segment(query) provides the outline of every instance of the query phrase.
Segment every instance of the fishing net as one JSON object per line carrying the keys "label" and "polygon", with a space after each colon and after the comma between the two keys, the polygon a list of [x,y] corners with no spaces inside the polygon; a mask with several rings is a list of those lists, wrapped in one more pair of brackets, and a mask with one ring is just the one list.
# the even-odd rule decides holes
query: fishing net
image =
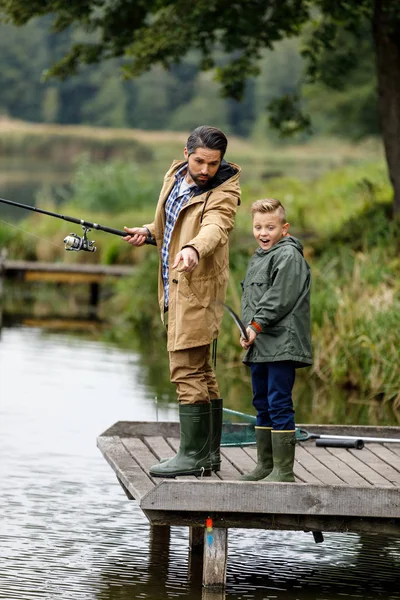
{"label": "fishing net", "polygon": [[255,434],[256,417],[254,416],[223,408],[223,418],[221,442],[221,446],[240,446],[255,445],[256,441]]}
{"label": "fishing net", "polygon": [[[237,446],[239,447],[252,445],[256,444],[255,430],[256,420],[255,416],[228,409],[223,407],[223,418],[221,442],[221,446]],[[296,442],[299,442],[309,438],[304,437],[304,431],[296,428]]]}

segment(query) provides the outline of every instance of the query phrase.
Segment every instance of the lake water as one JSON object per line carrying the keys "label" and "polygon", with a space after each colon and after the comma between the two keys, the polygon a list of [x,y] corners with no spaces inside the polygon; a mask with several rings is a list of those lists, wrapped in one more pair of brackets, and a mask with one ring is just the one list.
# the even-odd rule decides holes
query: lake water
{"label": "lake water", "polygon": [[[3,327],[0,339],[0,598],[6,600],[62,599],[67,600],[199,599],[204,598],[198,564],[189,569],[187,527],[172,528],[169,555],[157,547],[150,553],[148,522],[134,502],[127,499],[110,468],[96,447],[96,437],[118,420],[176,420],[177,411],[174,402],[157,405],[153,387],[147,382],[140,357],[87,336],[47,332],[40,328]],[[325,533],[325,543],[315,544],[310,533],[230,530],[226,600],[253,599],[300,600],[399,599],[400,540],[386,537]]]}

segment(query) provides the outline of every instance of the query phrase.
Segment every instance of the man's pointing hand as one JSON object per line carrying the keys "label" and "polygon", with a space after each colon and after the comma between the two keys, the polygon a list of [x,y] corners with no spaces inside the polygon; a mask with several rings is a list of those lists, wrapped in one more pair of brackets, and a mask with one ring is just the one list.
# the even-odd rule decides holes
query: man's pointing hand
{"label": "man's pointing hand", "polygon": [[197,266],[199,262],[199,257],[197,252],[194,248],[190,247],[183,248],[176,256],[175,260],[171,267],[173,269],[175,269],[179,272],[192,272]]}

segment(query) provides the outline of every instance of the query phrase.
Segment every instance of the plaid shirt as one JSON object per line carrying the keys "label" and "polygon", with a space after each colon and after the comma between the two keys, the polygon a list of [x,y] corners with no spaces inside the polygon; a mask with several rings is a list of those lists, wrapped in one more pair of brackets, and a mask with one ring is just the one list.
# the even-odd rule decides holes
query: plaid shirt
{"label": "plaid shirt", "polygon": [[187,164],[184,164],[175,175],[175,183],[165,204],[165,211],[166,221],[162,249],[162,273],[164,289],[164,304],[167,309],[169,302],[169,251],[172,233],[177,219],[182,208],[189,200],[197,189],[195,184],[187,188],[183,195],[179,194],[181,184],[187,172]]}

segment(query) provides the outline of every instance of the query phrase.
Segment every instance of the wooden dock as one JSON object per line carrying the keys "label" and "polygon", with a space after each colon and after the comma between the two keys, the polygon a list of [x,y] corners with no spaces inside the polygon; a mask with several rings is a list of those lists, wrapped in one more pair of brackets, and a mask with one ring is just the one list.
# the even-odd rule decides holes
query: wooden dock
{"label": "wooden dock", "polygon": [[71,264],[59,262],[44,262],[17,260],[7,260],[0,252],[0,301],[2,300],[4,289],[4,279],[10,279],[15,281],[66,284],[85,284],[89,286],[89,295],[88,299],[89,311],[90,316],[96,315],[97,308],[99,301],[100,285],[111,278],[127,276],[134,273],[134,267],[123,265],[83,264],[77,263]]}
{"label": "wooden dock", "polygon": [[131,266],[117,265],[87,264],[74,264],[51,262],[42,262],[18,260],[6,260],[0,262],[0,268],[2,277],[27,281],[41,281],[77,284],[75,283],[96,284],[103,282],[106,278],[113,277],[119,277],[133,274],[134,270]]}
{"label": "wooden dock", "polygon": [[[103,455],[113,469],[128,498],[135,499],[153,527],[189,526],[191,551],[199,545],[204,553],[203,584],[210,587],[225,586],[227,554],[227,533],[229,528],[245,528],[311,531],[315,534],[322,531],[373,533],[400,535],[400,443],[366,443],[363,449],[331,448],[317,447],[314,439],[296,444],[295,474],[297,483],[244,482],[239,480],[241,474],[249,471],[255,466],[256,447],[223,447],[221,471],[209,477],[197,478],[193,476],[172,479],[152,478],[148,469],[162,458],[172,456],[179,445],[179,424],[174,422],[118,422],[98,437],[97,444]],[[362,436],[400,439],[400,427],[378,427],[301,425],[306,430],[318,434]],[[212,538],[205,528],[208,516],[212,518],[213,525]],[[237,424],[236,429],[247,425]]]}

